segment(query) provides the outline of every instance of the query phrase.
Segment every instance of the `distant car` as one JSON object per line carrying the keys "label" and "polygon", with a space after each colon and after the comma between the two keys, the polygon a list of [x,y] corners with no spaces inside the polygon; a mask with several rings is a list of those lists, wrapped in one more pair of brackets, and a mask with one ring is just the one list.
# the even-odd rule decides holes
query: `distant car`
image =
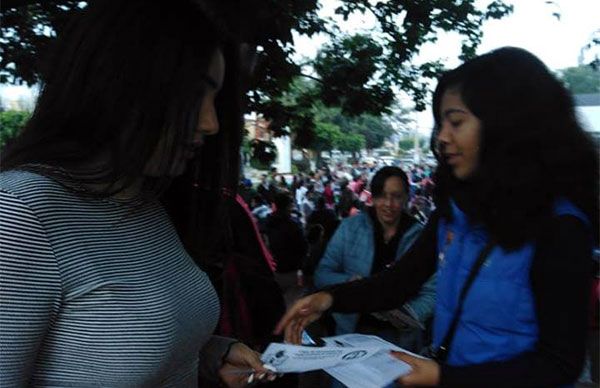
{"label": "distant car", "polygon": [[366,156],[368,157],[364,157],[361,159],[363,163],[364,162],[370,164],[374,164],[376,160],[375,159],[374,157]]}
{"label": "distant car", "polygon": [[396,160],[394,157],[390,156],[383,156],[379,158],[381,162],[387,166],[389,166],[394,165],[395,160]]}

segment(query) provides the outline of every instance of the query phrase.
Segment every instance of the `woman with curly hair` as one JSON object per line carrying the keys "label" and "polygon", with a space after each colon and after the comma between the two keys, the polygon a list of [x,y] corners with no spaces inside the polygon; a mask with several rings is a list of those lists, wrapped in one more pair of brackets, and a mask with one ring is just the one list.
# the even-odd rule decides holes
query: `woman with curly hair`
{"label": "woman with curly hair", "polygon": [[578,123],[570,94],[540,60],[525,50],[507,47],[496,50],[469,61],[442,76],[433,96],[434,129],[431,144],[438,163],[434,196],[436,208],[422,236],[392,270],[370,278],[330,288],[299,300],[283,317],[278,326],[290,341],[297,342],[302,329],[328,309],[338,312],[370,312],[397,306],[408,300],[435,271],[438,275],[437,294],[431,359],[420,359],[399,352],[394,355],[412,366],[412,371],[399,379],[399,383],[411,385],[486,386],[555,386],[575,382],[583,366],[593,245],[598,243],[598,150]]}

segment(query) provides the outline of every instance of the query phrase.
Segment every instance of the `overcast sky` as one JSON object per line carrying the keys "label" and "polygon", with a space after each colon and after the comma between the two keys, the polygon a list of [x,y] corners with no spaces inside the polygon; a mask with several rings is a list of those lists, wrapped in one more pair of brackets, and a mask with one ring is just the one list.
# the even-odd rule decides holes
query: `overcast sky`
{"label": "overcast sky", "polygon": [[[535,54],[553,70],[577,65],[580,50],[590,39],[593,32],[600,29],[600,0],[505,0],[505,2],[514,5],[514,12],[503,19],[487,21],[483,27],[484,36],[477,53],[483,53],[495,48],[510,45],[524,48]],[[450,66],[459,64],[457,57],[460,50],[460,39],[458,35],[442,33],[438,42],[423,47],[420,54],[421,59],[440,58],[448,58]],[[338,24],[342,30],[353,32],[370,32],[376,20],[368,13],[364,15],[354,15],[346,23],[338,18]],[[295,41],[298,56],[314,57],[317,50],[327,39],[322,36],[308,38],[295,35]],[[322,16],[334,16],[336,0],[321,0],[322,8],[320,12]],[[477,7],[484,8],[491,0],[476,0]],[[560,13],[560,20],[556,17],[553,13]]]}

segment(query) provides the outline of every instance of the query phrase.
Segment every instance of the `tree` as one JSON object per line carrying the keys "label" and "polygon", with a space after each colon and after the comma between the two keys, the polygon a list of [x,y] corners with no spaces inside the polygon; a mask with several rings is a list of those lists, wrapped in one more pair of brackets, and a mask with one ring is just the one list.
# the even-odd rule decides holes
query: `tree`
{"label": "tree", "polygon": [[329,108],[321,104],[313,105],[313,111],[317,122],[330,122],[339,127],[342,135],[351,137],[354,135],[358,135],[363,138],[363,146],[368,149],[372,149],[380,147],[386,139],[395,133],[395,131],[386,116],[376,116],[367,114],[363,114],[359,116],[351,116],[345,113],[339,108]]}
{"label": "tree", "polygon": [[366,114],[355,118],[357,119],[352,121],[353,132],[363,135],[365,139],[365,147],[370,150],[381,147],[386,139],[392,135],[394,131],[390,124],[386,120],[381,117]]}
{"label": "tree", "polygon": [[17,111],[10,110],[6,111],[0,112],[0,147],[2,147],[12,138],[18,134],[21,129],[25,126],[31,115],[31,112],[21,111]]}
{"label": "tree", "polygon": [[409,151],[414,149],[414,138],[403,138],[405,139],[401,139],[398,144],[400,150],[404,152]]}
{"label": "tree", "polygon": [[[282,105],[281,97],[288,92],[295,77],[302,75],[307,67],[291,59],[295,52],[292,31],[308,36],[318,33],[327,34],[333,38],[314,61],[303,64],[314,69],[317,76],[303,74],[317,79],[312,97],[329,106],[339,106],[345,113],[357,116],[366,113],[376,116],[387,113],[393,102],[392,86],[396,86],[411,95],[419,111],[425,108],[428,92],[427,80],[436,77],[444,66],[438,61],[417,64],[412,61],[424,43],[435,42],[439,31],[453,31],[464,37],[461,59],[473,57],[482,35],[481,26],[486,19],[503,17],[512,11],[512,7],[499,0],[495,0],[483,11],[475,8],[475,0],[454,1],[450,0],[340,0],[336,13],[346,19],[356,13],[372,13],[377,21],[373,35],[345,36],[332,21],[323,19],[318,15],[319,5],[317,0],[232,0],[226,1],[206,0],[202,3],[218,18],[244,41],[250,43],[250,48],[245,50],[247,63],[253,67],[253,76],[247,80],[249,110],[259,112],[272,121],[272,127],[276,135],[284,134],[286,125],[299,131],[297,138],[309,142],[315,127],[314,117],[305,110],[303,115],[295,114],[295,107]],[[16,83],[24,82],[31,85],[40,79],[38,59],[55,35],[60,34],[67,20],[80,12],[84,2],[72,0],[5,0],[3,4],[2,43],[4,48],[0,65],[0,80]]]}
{"label": "tree", "polygon": [[[316,82],[302,77],[297,77],[292,84],[290,91],[283,96],[281,102],[285,109],[290,108],[290,114],[292,118],[288,123],[295,134],[294,145],[299,147],[313,149],[318,155],[323,151],[330,151],[334,149],[355,153],[363,149],[366,144],[365,136],[354,131],[351,122],[357,118],[349,118],[342,113],[340,108],[329,108],[317,99],[313,99],[316,87]],[[299,139],[298,134],[303,132],[302,127],[307,119],[315,125],[312,137]]]}
{"label": "tree", "polygon": [[365,148],[365,139],[362,135],[354,133],[344,134],[337,140],[337,144],[336,148],[342,151],[347,152],[351,152],[354,156],[363,149]]}
{"label": "tree", "polygon": [[378,63],[383,60],[383,48],[371,38],[365,35],[358,34],[353,36],[347,36],[340,39],[336,39],[319,51],[313,65],[320,78],[318,85],[319,94],[324,104],[328,106],[339,106],[344,114],[352,116],[363,113],[378,115],[389,112],[389,108],[394,100],[394,96],[389,79],[378,77],[380,70]]}
{"label": "tree", "polygon": [[3,46],[2,55],[0,59],[0,83],[8,83],[33,85],[41,81],[40,60],[44,57],[47,49],[56,36],[61,33],[70,18],[75,17],[81,12],[85,5],[83,1],[73,0],[39,1],[3,1],[1,35],[0,42]]}
{"label": "tree", "polygon": [[311,148],[319,154],[323,151],[330,151],[334,149],[338,143],[340,138],[342,134],[338,126],[334,124],[326,122],[317,122],[315,129],[315,140],[313,143]]}
{"label": "tree", "polygon": [[569,89],[574,94],[596,93],[600,92],[600,69],[595,69],[590,65],[582,65],[580,66],[567,68],[559,71],[559,75]]}
{"label": "tree", "polygon": [[316,122],[315,129],[314,139],[308,148],[312,149],[315,153],[317,166],[321,166],[321,155],[323,151],[330,151],[334,149],[338,143],[342,135],[338,126],[328,122]]}

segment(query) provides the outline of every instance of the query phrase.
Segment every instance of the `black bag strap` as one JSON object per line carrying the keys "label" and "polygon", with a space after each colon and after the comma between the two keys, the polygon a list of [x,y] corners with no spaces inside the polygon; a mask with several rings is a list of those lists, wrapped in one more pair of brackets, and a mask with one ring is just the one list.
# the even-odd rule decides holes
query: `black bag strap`
{"label": "black bag strap", "polygon": [[491,241],[486,244],[486,245],[479,254],[479,255],[470,272],[462,288],[459,298],[458,303],[452,322],[440,346],[435,353],[435,359],[440,362],[445,362],[447,358],[463,308],[464,302],[467,294],[480,270],[492,249],[494,248],[495,244]]}

